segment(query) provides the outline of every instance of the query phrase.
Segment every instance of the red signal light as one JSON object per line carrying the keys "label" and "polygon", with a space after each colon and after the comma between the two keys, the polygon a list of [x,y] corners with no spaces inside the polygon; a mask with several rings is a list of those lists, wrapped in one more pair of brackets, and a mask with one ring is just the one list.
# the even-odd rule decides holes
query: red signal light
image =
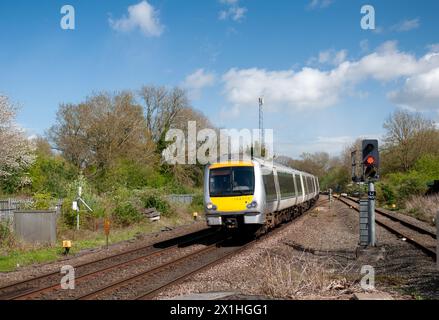
{"label": "red signal light", "polygon": [[374,164],[375,162],[375,160],[373,156],[370,156],[366,158],[366,164],[369,165],[369,166]]}

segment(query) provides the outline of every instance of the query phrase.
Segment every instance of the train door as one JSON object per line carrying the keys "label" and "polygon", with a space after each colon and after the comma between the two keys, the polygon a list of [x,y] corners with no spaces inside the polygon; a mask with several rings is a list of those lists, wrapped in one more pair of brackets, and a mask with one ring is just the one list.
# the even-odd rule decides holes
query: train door
{"label": "train door", "polygon": [[275,184],[277,197],[277,201],[275,207],[275,211],[277,211],[279,210],[279,206],[281,198],[281,195],[279,181],[278,177],[277,170],[276,168],[273,168],[273,172]]}
{"label": "train door", "polygon": [[302,202],[305,202],[307,200],[306,197],[305,179],[305,176],[302,174],[300,174],[301,187],[302,189],[303,194],[302,198]]}

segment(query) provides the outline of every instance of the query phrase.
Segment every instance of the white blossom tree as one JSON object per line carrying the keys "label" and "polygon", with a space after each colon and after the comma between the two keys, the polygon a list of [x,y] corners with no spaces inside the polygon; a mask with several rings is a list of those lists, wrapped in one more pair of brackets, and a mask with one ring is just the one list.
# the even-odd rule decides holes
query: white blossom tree
{"label": "white blossom tree", "polygon": [[0,95],[0,178],[7,178],[11,175],[26,169],[34,162],[35,158],[32,142],[27,139],[23,130],[19,128],[15,122],[16,112],[16,108],[11,103],[7,97]]}

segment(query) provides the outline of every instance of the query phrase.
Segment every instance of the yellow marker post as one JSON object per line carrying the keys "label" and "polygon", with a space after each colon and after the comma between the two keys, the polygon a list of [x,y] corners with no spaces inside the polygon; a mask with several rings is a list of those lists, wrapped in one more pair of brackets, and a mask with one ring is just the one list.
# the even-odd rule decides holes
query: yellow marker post
{"label": "yellow marker post", "polygon": [[196,221],[198,217],[198,213],[197,212],[193,212],[193,217],[194,221]]}
{"label": "yellow marker post", "polygon": [[62,244],[64,249],[64,255],[68,255],[71,247],[72,247],[72,242],[69,240],[63,240]]}

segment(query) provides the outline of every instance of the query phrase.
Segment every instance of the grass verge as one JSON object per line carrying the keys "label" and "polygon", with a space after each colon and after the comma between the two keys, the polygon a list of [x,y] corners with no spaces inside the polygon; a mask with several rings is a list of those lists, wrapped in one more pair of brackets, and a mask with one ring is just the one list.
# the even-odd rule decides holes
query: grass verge
{"label": "grass verge", "polygon": [[[101,247],[106,244],[106,238],[102,230],[95,232],[83,230],[78,233],[69,230],[65,230],[60,232],[58,243],[53,246],[33,246],[28,244],[18,243],[10,248],[4,248],[0,253],[0,272],[9,272],[14,271],[18,268],[34,264],[47,263],[55,261],[62,257],[63,249],[61,245],[62,238],[72,240],[73,244],[70,254],[74,255],[85,249],[91,249]],[[174,227],[186,224],[192,221],[190,215],[174,215],[176,216],[166,217],[157,222],[152,223],[146,221],[124,228],[116,228],[111,231],[109,238],[109,244],[114,244],[120,242],[134,239],[141,234],[147,234],[157,232],[165,226]]]}

